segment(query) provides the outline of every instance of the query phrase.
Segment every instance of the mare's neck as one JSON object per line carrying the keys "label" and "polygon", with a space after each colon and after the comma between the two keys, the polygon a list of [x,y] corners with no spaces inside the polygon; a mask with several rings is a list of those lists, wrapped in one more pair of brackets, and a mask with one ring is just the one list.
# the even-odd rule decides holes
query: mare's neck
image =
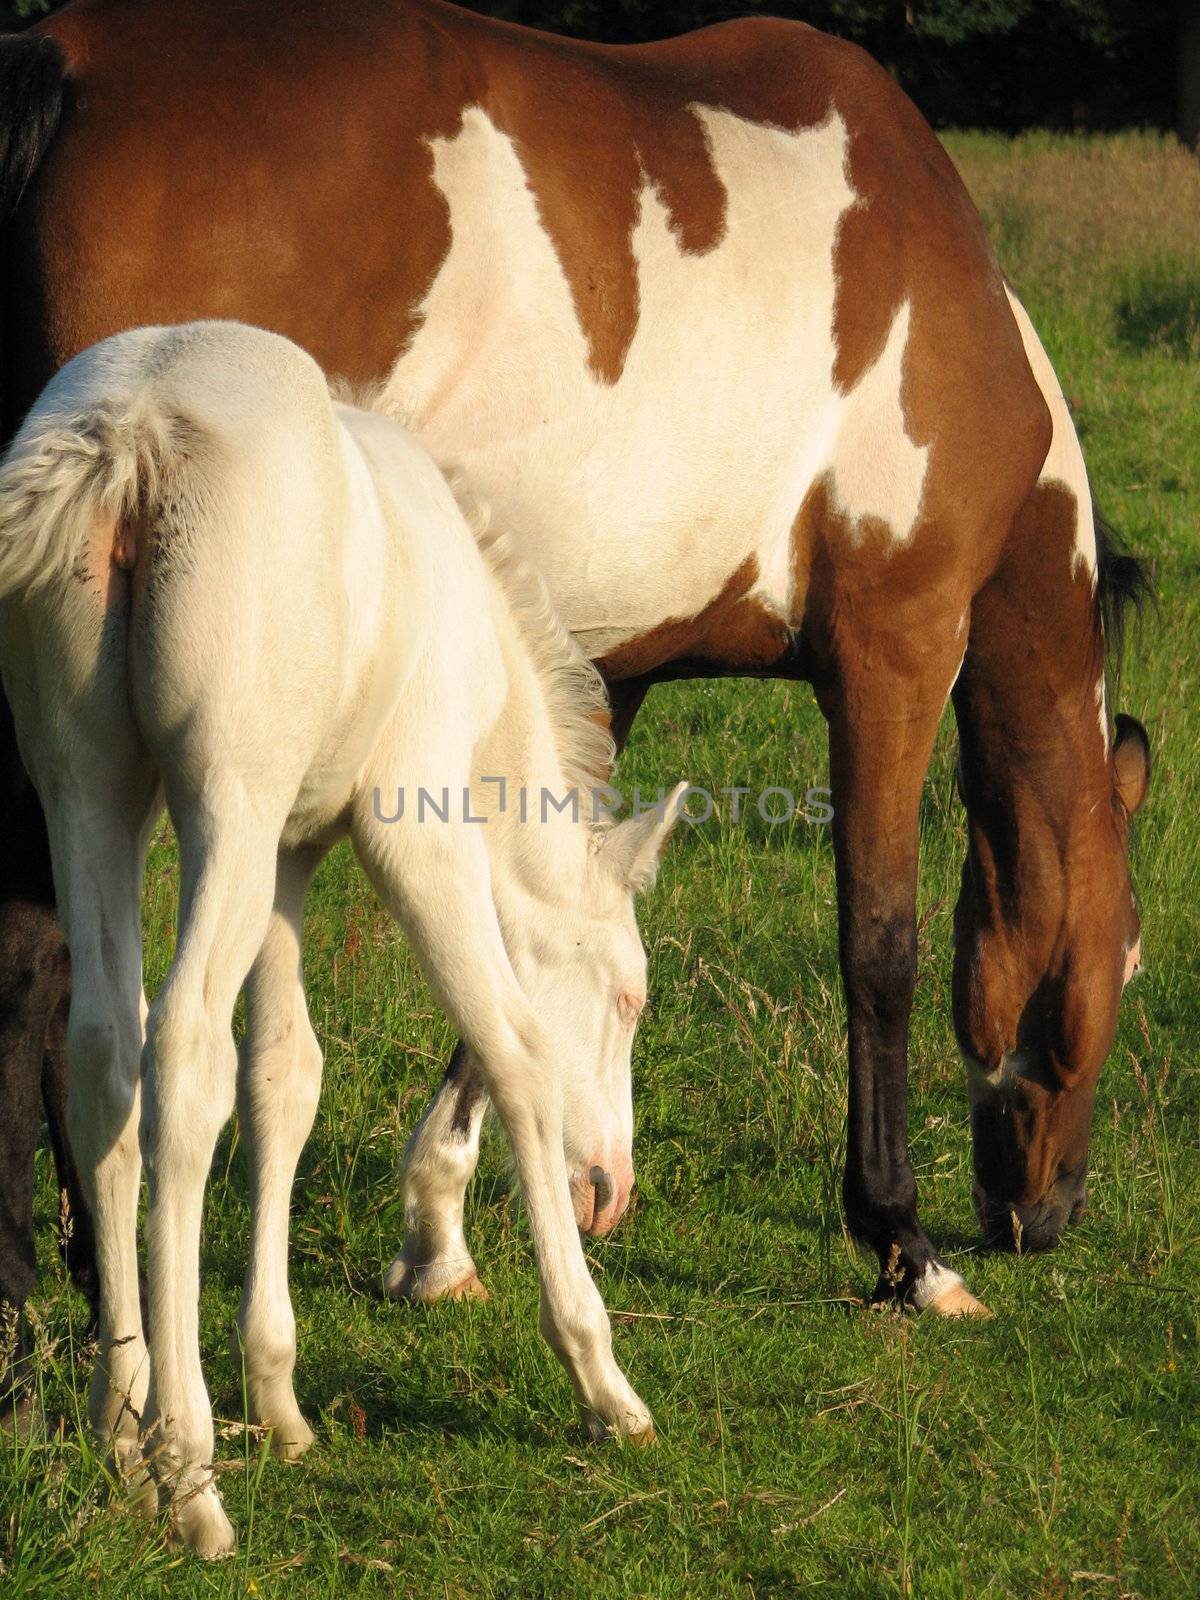
{"label": "mare's neck", "polygon": [[1009,559],[973,604],[969,649],[954,695],[960,735],[962,787],[970,821],[968,868],[980,909],[993,927],[1010,929],[1016,960],[1042,972],[1074,911],[1071,885],[1090,876],[1073,870],[1091,853],[1106,846],[1106,831],[1111,832],[1112,779],[1104,683],[1104,642],[1093,569],[1075,555],[1075,500],[1068,492],[1050,484],[1038,490],[1026,524],[1019,528]]}

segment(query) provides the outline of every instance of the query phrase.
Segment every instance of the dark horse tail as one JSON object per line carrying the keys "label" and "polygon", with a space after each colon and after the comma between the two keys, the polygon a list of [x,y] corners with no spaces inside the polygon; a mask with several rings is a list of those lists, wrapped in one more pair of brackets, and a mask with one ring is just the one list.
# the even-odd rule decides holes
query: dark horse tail
{"label": "dark horse tail", "polygon": [[65,60],[60,45],[51,38],[27,34],[0,35],[0,226],[11,216],[58,128],[63,110],[67,78]]}

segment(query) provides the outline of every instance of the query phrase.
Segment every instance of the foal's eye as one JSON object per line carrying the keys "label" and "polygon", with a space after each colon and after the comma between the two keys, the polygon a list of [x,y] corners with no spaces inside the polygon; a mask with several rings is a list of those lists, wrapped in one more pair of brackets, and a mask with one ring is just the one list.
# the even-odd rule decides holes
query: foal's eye
{"label": "foal's eye", "polygon": [[622,991],[618,997],[618,1009],[622,1022],[631,1025],[635,1023],[644,1005],[644,1000],[627,991]]}

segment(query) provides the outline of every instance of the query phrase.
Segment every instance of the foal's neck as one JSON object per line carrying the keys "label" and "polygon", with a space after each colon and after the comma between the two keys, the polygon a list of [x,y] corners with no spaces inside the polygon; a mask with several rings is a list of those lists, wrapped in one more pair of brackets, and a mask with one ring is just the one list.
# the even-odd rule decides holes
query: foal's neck
{"label": "foal's neck", "polygon": [[478,785],[490,789],[488,842],[497,868],[498,891],[529,896],[548,905],[576,903],[593,833],[595,803],[609,775],[612,746],[608,728],[606,697],[599,677],[557,620],[541,582],[503,547],[488,554],[495,591],[499,641],[507,678],[507,697],[499,720],[478,751],[478,776],[504,780],[504,808],[500,808],[500,784]]}

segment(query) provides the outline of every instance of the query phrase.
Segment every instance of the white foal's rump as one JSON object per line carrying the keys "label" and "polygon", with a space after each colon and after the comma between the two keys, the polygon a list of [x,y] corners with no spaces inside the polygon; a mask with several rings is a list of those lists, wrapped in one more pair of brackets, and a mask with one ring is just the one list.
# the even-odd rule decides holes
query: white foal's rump
{"label": "white foal's rump", "polygon": [[[421,448],[393,422],[332,402],[316,364],[285,339],[235,324],[203,323],[117,335],[75,359],[48,386],[0,465],[0,662],[24,757],[47,814],[57,891],[74,967],[69,1035],[71,1133],[95,1213],[101,1281],[101,1350],[90,1395],[90,1417],[142,1494],[166,1487],[177,1529],[201,1553],[222,1554],[234,1540],[213,1481],[213,1425],[199,1356],[197,1310],[201,1203],[215,1141],[236,1100],[251,1174],[252,1238],[239,1324],[251,1409],[283,1455],[299,1454],[313,1438],[294,1398],[295,1325],[287,1289],[288,1192],[320,1093],[321,1053],[306,1011],[300,966],[304,892],[324,852],[347,833],[476,1062],[510,1139],[529,1214],[542,1286],[542,1322],[595,1431],[650,1436],[650,1415],[613,1360],[607,1315],[587,1270],[576,1229],[571,1185],[592,1184],[619,1215],[633,1182],[630,1051],[646,970],[632,909],[633,891],[651,878],[676,807],[603,830],[589,824],[587,797],[562,812],[537,800],[606,779],[610,748],[599,681],[509,547],[494,542],[485,561],[445,480]],[[180,842],[180,920],[175,958],[148,1015],[142,995],[139,900],[146,845],[165,796]],[[136,1246],[140,1122],[148,1179],[149,1358],[139,1309]],[[433,1194],[423,1268],[443,1291],[474,1267],[449,1253]],[[380,797],[424,789],[455,797],[443,817],[380,806]],[[239,1060],[230,1031],[234,1002],[245,984],[248,1022]],[[518,816],[520,786],[535,798]]]}

